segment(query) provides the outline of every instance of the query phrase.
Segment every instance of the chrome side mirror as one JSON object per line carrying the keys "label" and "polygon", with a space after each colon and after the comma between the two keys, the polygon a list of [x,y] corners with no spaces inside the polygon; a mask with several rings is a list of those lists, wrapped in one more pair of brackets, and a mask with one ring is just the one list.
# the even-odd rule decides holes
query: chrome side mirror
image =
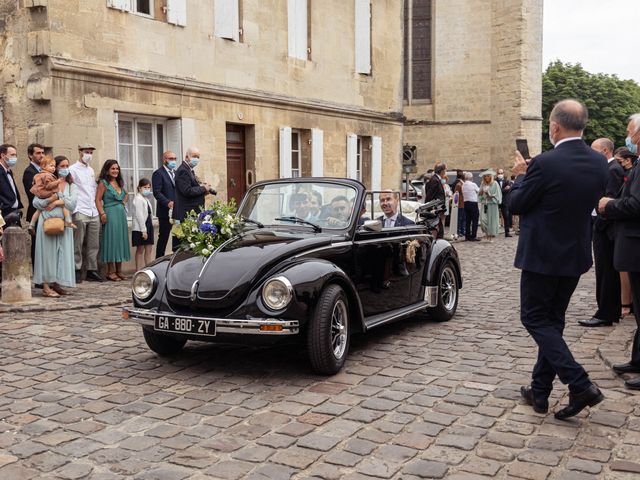
{"label": "chrome side mirror", "polygon": [[378,220],[366,220],[363,225],[363,228],[368,231],[378,232],[382,230],[382,221]]}

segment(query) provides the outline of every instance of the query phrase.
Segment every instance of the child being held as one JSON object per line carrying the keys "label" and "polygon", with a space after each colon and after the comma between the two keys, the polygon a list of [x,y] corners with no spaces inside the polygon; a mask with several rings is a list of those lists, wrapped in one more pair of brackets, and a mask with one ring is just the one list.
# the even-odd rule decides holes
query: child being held
{"label": "child being held", "polygon": [[[40,162],[41,171],[34,176],[34,180],[30,192],[40,199],[47,199],[58,192],[60,184],[66,181],[63,177],[57,178],[54,174],[56,170],[56,163],[54,158],[50,156],[44,156]],[[78,227],[73,223],[69,210],[63,207],[65,226],[74,229]],[[29,230],[35,232],[36,225],[41,212],[37,210],[34,214],[29,225]]]}

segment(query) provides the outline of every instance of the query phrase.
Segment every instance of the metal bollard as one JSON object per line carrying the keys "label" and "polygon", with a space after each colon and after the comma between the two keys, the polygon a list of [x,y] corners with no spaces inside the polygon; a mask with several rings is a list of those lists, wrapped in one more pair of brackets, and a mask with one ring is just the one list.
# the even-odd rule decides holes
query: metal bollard
{"label": "metal bollard", "polygon": [[5,260],[2,263],[2,303],[6,303],[10,304],[15,303],[28,302],[32,300],[31,289],[31,264],[30,251],[31,239],[28,234],[21,228],[17,226],[4,227],[4,232],[2,238],[2,242]]}

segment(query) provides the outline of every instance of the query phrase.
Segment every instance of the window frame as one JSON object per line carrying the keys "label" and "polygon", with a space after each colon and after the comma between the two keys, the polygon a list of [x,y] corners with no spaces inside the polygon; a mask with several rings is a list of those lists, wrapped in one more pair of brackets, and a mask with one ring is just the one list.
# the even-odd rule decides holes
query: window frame
{"label": "window frame", "polygon": [[[291,178],[302,178],[302,149],[301,145],[302,129],[293,129],[292,127],[291,134]],[[294,168],[294,153],[297,153],[297,168]],[[297,144],[294,144],[294,133],[297,137]]]}
{"label": "window frame", "polygon": [[[129,195],[128,210],[128,217],[131,217],[130,207],[137,189],[138,181],[145,176],[140,174],[140,165],[138,149],[140,145],[138,141],[138,130],[137,125],[140,123],[150,123],[151,125],[152,144],[151,142],[152,151],[153,165],[151,169],[151,173],[147,178],[151,180],[152,173],[162,165],[162,151],[167,144],[167,122],[170,118],[141,115],[126,113],[116,113],[115,126],[116,132],[116,158],[124,178],[124,171],[132,171],[133,182],[131,186],[124,184]],[[132,143],[121,143],[120,138],[120,122],[131,122],[132,126]],[[120,149],[120,145],[130,145],[132,150],[132,166],[123,167]],[[158,140],[158,126],[162,125],[162,148]],[[151,198],[152,208],[155,217],[156,202],[155,198]],[[149,167],[143,167],[142,170],[149,170]]]}
{"label": "window frame", "polygon": [[155,18],[154,14],[155,10],[154,0],[149,0],[149,9],[150,13],[146,13],[138,11],[138,2],[141,0],[131,0],[130,9],[130,13],[144,17],[153,19]]}

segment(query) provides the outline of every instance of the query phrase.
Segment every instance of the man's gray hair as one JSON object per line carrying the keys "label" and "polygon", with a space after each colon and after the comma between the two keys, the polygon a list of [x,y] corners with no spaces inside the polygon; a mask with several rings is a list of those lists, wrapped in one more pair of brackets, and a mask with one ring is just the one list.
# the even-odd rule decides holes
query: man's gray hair
{"label": "man's gray hair", "polygon": [[446,164],[442,163],[439,163],[435,165],[434,169],[434,173],[440,175],[444,172],[446,171]]}
{"label": "man's gray hair", "polygon": [[635,131],[636,131],[640,130],[640,113],[634,113],[636,114],[632,114],[629,118],[630,122],[633,122],[633,126],[635,127]]}
{"label": "man's gray hair", "polygon": [[613,154],[615,146],[613,141],[611,139],[604,137],[596,139],[593,143],[601,144],[600,145],[607,150],[612,154]]}
{"label": "man's gray hair", "polygon": [[585,129],[588,119],[588,109],[581,101],[574,99],[564,99],[555,104],[550,115],[550,121],[554,121],[567,131],[582,131]]}
{"label": "man's gray hair", "polygon": [[464,177],[465,181],[474,179],[473,178],[473,174],[470,172],[464,172]]}

